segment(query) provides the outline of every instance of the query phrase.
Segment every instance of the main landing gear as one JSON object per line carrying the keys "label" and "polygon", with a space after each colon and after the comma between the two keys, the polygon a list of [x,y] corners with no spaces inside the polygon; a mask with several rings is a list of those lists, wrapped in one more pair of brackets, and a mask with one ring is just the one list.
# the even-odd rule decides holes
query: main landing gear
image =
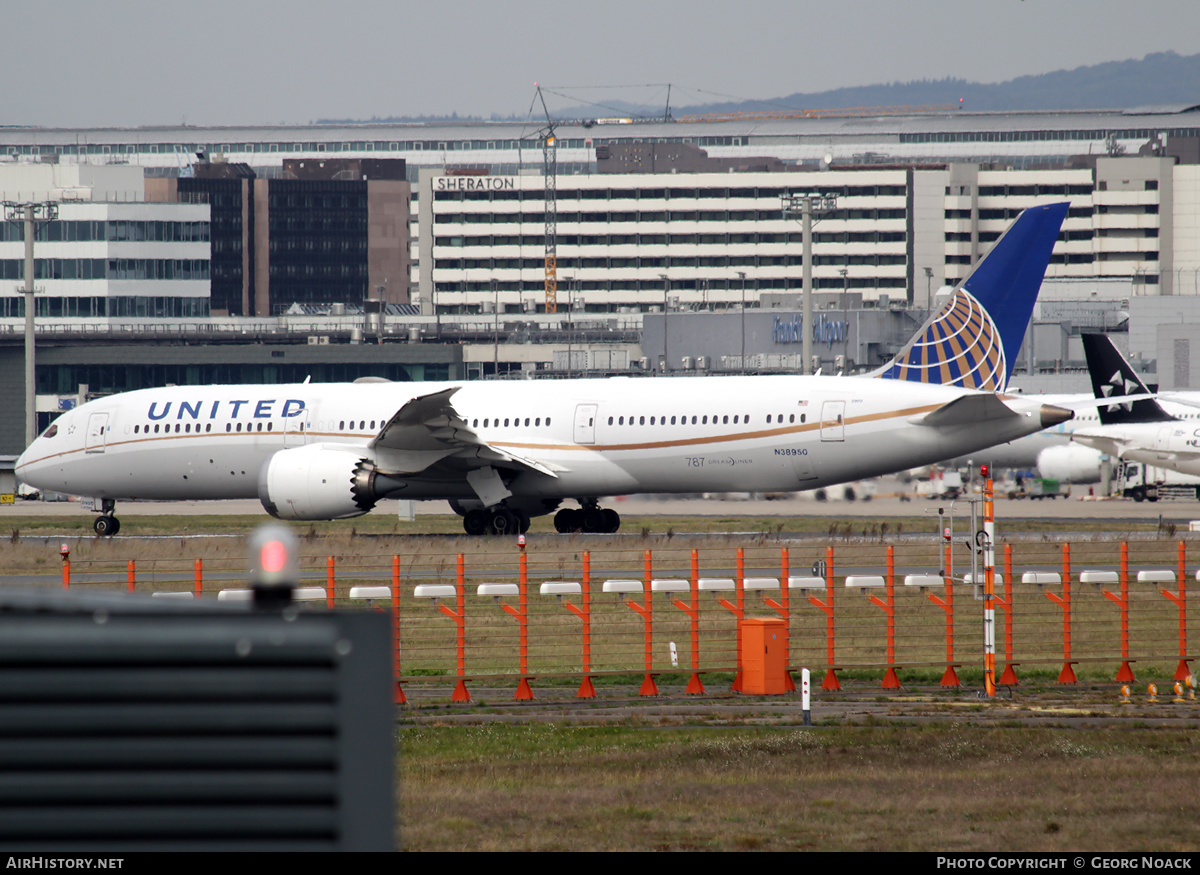
{"label": "main landing gear", "polygon": [[474,536],[487,534],[498,535],[523,534],[528,531],[530,524],[530,516],[520,509],[512,509],[502,505],[489,508],[479,508],[466,512],[463,518],[463,524],[466,534]]}
{"label": "main landing gear", "polygon": [[583,532],[588,533],[616,533],[620,527],[620,516],[615,510],[599,507],[596,501],[592,500],[583,503],[581,509],[565,509],[558,511],[554,519],[555,530],[561,533]]}
{"label": "main landing gear", "polygon": [[102,514],[95,519],[93,526],[96,535],[100,537],[110,537],[116,535],[120,529],[120,520],[114,516],[115,502],[110,499],[103,499],[102,504]]}

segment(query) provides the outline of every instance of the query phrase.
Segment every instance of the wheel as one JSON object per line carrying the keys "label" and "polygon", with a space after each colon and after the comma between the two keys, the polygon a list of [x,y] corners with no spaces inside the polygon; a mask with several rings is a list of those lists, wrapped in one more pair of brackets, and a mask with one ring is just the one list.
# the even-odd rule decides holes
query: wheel
{"label": "wheel", "polygon": [[493,509],[490,520],[490,529],[493,534],[500,535],[511,534],[517,530],[519,524],[516,516],[509,509],[502,507]]}
{"label": "wheel", "polygon": [[568,509],[562,509],[555,514],[554,525],[557,532],[565,534],[572,533],[580,529],[578,517],[579,511]]}
{"label": "wheel", "polygon": [[605,520],[604,532],[608,533],[615,533],[619,530],[621,522],[619,512],[607,508],[602,510]]}
{"label": "wheel", "polygon": [[464,516],[463,521],[463,526],[466,533],[471,536],[478,536],[487,533],[489,522],[489,516],[486,511],[480,509],[476,509],[467,512]]}
{"label": "wheel", "polygon": [[102,537],[110,537],[116,534],[119,525],[114,517],[103,515],[96,518],[93,525],[96,535]]}
{"label": "wheel", "polygon": [[602,510],[598,507],[585,509],[580,512],[582,517],[580,526],[585,533],[599,533],[605,531],[605,518]]}
{"label": "wheel", "polygon": [[1132,497],[1136,502],[1140,502],[1144,501],[1146,497],[1145,490],[1140,487],[1135,487],[1132,491]]}
{"label": "wheel", "polygon": [[518,509],[513,511],[518,523],[517,530],[520,534],[524,534],[528,532],[531,524],[531,520],[528,514],[523,511]]}

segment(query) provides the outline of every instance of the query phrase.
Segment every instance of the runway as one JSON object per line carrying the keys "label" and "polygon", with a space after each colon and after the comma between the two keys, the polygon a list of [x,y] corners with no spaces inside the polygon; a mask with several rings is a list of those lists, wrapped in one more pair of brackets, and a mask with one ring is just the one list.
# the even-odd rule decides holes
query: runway
{"label": "runway", "polygon": [[[936,515],[939,507],[959,518],[970,515],[969,502],[965,497],[954,501],[918,498],[912,484],[902,484],[898,478],[881,478],[868,484],[853,484],[859,496],[874,491],[871,500],[844,501],[842,487],[830,488],[828,500],[818,501],[811,492],[793,494],[773,500],[741,494],[718,496],[663,496],[641,495],[619,497],[601,502],[616,509],[624,517],[667,516],[741,517],[904,518]],[[1102,520],[1141,522],[1164,520],[1186,531],[1188,522],[1200,519],[1200,501],[1175,499],[1139,503],[1129,499],[1097,499],[1089,495],[1089,486],[1076,486],[1068,498],[1034,500],[998,498],[995,503],[997,519]],[[252,499],[222,501],[118,502],[117,516],[266,515],[259,501]],[[22,501],[0,508],[0,522],[7,516],[72,516],[88,514],[75,501]],[[416,515],[446,515],[452,512],[445,501],[416,502]],[[397,501],[383,500],[370,515],[393,517],[397,512]]]}

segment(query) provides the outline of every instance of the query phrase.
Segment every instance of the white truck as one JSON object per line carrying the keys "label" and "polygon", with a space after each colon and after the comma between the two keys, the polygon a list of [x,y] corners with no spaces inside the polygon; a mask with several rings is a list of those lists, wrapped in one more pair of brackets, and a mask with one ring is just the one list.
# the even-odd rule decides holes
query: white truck
{"label": "white truck", "polygon": [[1138,502],[1171,498],[1200,499],[1200,477],[1180,473],[1172,470],[1136,462],[1122,462],[1119,467],[1114,490],[1116,494],[1133,499]]}

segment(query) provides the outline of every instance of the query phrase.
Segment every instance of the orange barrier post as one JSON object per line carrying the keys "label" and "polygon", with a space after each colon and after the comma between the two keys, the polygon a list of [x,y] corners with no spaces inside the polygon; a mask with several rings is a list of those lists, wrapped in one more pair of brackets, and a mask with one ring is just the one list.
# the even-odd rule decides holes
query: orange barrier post
{"label": "orange barrier post", "polygon": [[945,627],[947,668],[942,677],[940,683],[942,687],[958,687],[960,683],[953,665],[954,653],[953,578],[947,575],[943,577],[944,597],[932,592],[927,593],[927,598],[934,604],[943,610]]}
{"label": "orange barrier post", "polygon": [[1056,682],[1064,684],[1077,682],[1071,659],[1071,601],[1070,568],[1070,547],[1068,543],[1062,543],[1062,578],[1063,592],[1061,596],[1055,593],[1047,592],[1046,597],[1061,607],[1063,614],[1063,652],[1064,664]]}
{"label": "orange barrier post", "polygon": [[732,610],[735,616],[736,624],[735,631],[737,662],[737,671],[731,688],[732,692],[742,692],[744,680],[743,647],[743,622],[745,618],[744,559],[744,548],[738,548],[736,552],[735,605]]}
{"label": "orange barrier post", "polygon": [[392,558],[392,578],[391,582],[392,620],[394,663],[394,675],[395,681],[394,700],[395,704],[405,704],[407,700],[399,679],[401,675],[400,622],[400,558],[398,554],[394,554]]}
{"label": "orange barrier post", "polygon": [[1186,599],[1186,557],[1185,542],[1181,540],[1178,544],[1177,557],[1177,573],[1178,591],[1174,593],[1164,589],[1160,590],[1163,596],[1176,604],[1178,612],[1178,637],[1179,661],[1173,680],[1185,680],[1190,674],[1187,662]]}
{"label": "orange barrier post", "polygon": [[692,672],[685,693],[704,695],[705,689],[698,673],[699,659],[699,594],[698,585],[699,577],[698,550],[692,548],[690,556],[690,605],[675,597],[673,604],[679,609],[688,615],[690,621],[691,655]]}
{"label": "orange barrier post", "polygon": [[581,581],[581,595],[582,607],[578,608],[570,603],[566,603],[567,608],[582,620],[582,660],[583,678],[576,698],[594,698],[596,694],[591,676],[591,627],[590,604],[590,552],[585,550],[582,554]]}
{"label": "orange barrier post", "polygon": [[335,558],[331,554],[327,559],[326,593],[327,603],[327,608],[331,610],[335,607]]}
{"label": "orange barrier post", "polygon": [[887,668],[882,685],[882,689],[900,689],[901,685],[895,670],[894,577],[894,548],[891,544],[886,547],[886,566],[885,587],[886,601],[881,600],[875,595],[868,596],[869,601],[884,610],[886,619],[886,652]]}
{"label": "orange barrier post", "polygon": [[1104,596],[1119,606],[1120,612],[1120,631],[1122,662],[1114,679],[1119,683],[1134,682],[1135,678],[1129,663],[1129,626],[1128,603],[1128,542],[1122,542],[1120,546],[1120,567],[1119,574],[1120,596],[1115,595],[1107,590],[1103,591]]}
{"label": "orange barrier post", "polygon": [[515,609],[505,602],[500,605],[501,609],[517,620],[519,629],[519,670],[520,678],[514,699],[519,700],[532,700],[534,696],[528,681],[528,641],[527,558],[524,545],[521,545],[519,559],[518,603],[519,607]]}
{"label": "orange barrier post", "polygon": [[658,690],[653,675],[653,633],[652,610],[652,552],[647,549],[644,553],[644,575],[643,586],[644,604],[640,605],[630,598],[626,604],[643,618],[644,626],[644,650],[645,676],[638,694],[644,696],[658,696]]}
{"label": "orange barrier post", "polygon": [[127,591],[131,593],[135,591],[136,579],[136,568],[134,560],[129,560],[127,564]]}
{"label": "orange barrier post", "polygon": [[790,664],[790,594],[788,583],[790,572],[790,564],[788,548],[784,547],[781,551],[780,565],[781,597],[779,603],[769,597],[763,598],[767,605],[778,612],[785,622],[784,631],[784,645],[787,655],[784,676],[785,692],[795,692],[795,685],[788,668]]}
{"label": "orange barrier post", "polygon": [[834,548],[828,545],[826,551],[825,580],[826,589],[824,601],[809,595],[809,602],[826,613],[827,662],[827,670],[822,683],[822,689],[828,691],[837,691],[841,689],[839,680],[836,675],[835,652],[835,643],[834,588],[833,584],[834,570]]}
{"label": "orange barrier post", "polygon": [[440,612],[454,620],[456,625],[456,664],[458,679],[451,697],[452,701],[469,701],[470,697],[465,681],[465,583],[464,554],[458,553],[456,563],[456,609],[451,609],[442,604],[438,605]]}
{"label": "orange barrier post", "polygon": [[194,562],[194,598],[199,599],[203,593],[203,564],[201,559],[197,558]]}
{"label": "orange barrier post", "polygon": [[1005,585],[1006,597],[995,596],[995,605],[1005,612],[1005,654],[1006,666],[998,682],[1001,685],[1014,686],[1020,684],[1015,672],[1015,664],[1013,660],[1013,603],[1012,596],[1014,589],[1012,553],[1012,543],[1006,543],[1004,548],[1005,556]]}
{"label": "orange barrier post", "polygon": [[581,557],[581,607],[565,601],[562,606],[581,620],[582,628],[582,668],[583,676],[576,698],[594,698],[596,694],[591,676],[591,627],[590,604],[590,552],[584,551]]}
{"label": "orange barrier post", "polygon": [[70,562],[68,554],[64,552],[62,555],[62,586],[65,591],[70,588]]}

